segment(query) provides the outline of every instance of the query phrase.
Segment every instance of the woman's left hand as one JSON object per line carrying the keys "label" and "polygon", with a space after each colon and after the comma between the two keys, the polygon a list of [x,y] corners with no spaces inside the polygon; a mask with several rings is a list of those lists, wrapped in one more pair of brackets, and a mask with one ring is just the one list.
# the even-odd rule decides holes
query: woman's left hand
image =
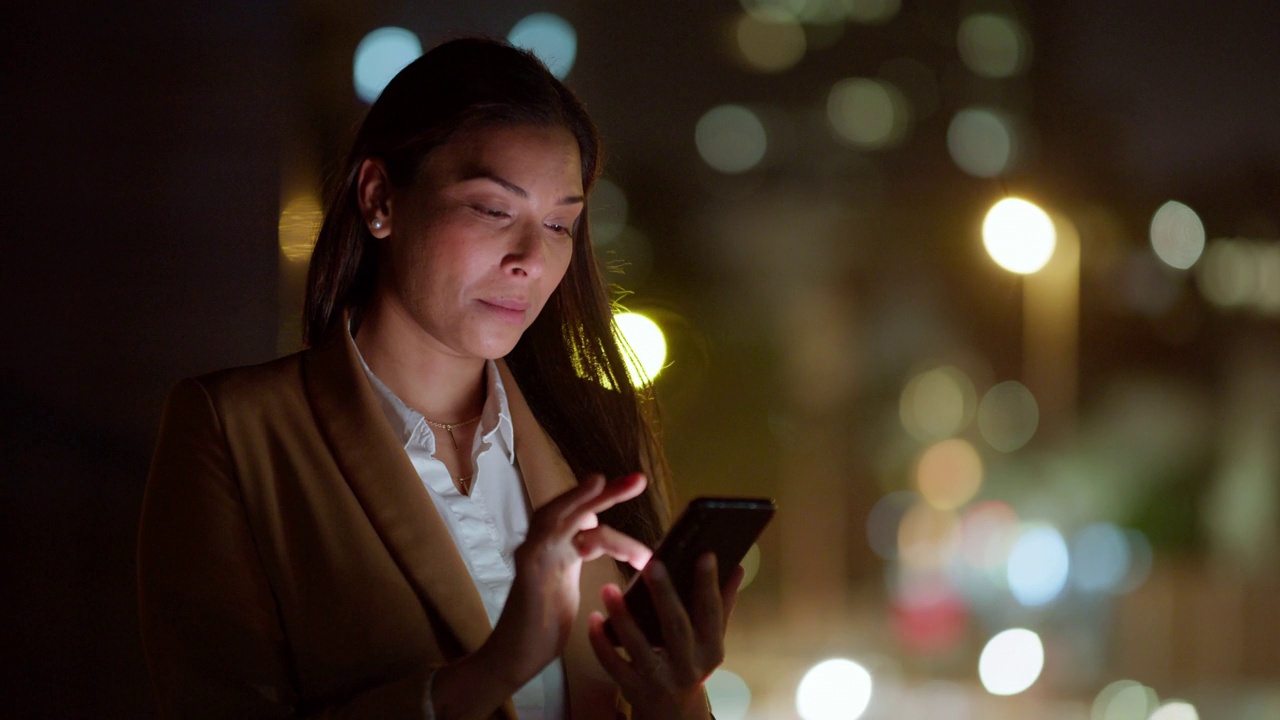
{"label": "woman's left hand", "polygon": [[708,553],[699,559],[693,607],[687,613],[665,568],[656,559],[641,571],[660,621],[665,648],[653,648],[628,612],[619,587],[611,584],[603,587],[602,596],[613,628],[626,652],[625,658],[606,636],[603,615],[591,613],[589,639],[601,664],[618,684],[633,710],[633,720],[707,720],[708,710],[703,684],[724,659],[724,635],[743,575],[742,567],[738,567],[723,590],[719,589],[715,555]]}

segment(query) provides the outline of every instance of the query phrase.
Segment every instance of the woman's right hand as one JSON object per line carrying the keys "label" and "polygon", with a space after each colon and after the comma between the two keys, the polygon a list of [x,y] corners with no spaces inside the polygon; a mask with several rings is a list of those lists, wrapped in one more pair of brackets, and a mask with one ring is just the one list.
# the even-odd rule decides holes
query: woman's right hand
{"label": "woman's right hand", "polygon": [[[506,604],[490,638],[475,654],[438,672],[435,682],[435,705],[442,717],[471,716],[470,712],[451,712],[473,707],[478,695],[497,694],[499,704],[563,652],[579,609],[581,564],[605,555],[643,570],[653,552],[641,542],[599,522],[596,514],[644,492],[647,480],[643,474],[635,473],[607,483],[602,475],[593,475],[533,513],[525,540],[515,551],[516,574]],[[477,693],[478,687],[467,680],[479,674],[495,685],[492,693]]]}

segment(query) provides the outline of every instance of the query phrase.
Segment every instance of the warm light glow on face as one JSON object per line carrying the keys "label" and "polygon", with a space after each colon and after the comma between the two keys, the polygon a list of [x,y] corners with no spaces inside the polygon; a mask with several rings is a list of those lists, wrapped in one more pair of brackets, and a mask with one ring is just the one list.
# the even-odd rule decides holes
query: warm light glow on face
{"label": "warm light glow on face", "polygon": [[705,687],[711,708],[717,720],[747,720],[752,694],[746,682],[739,675],[720,667],[705,681]]}
{"label": "warm light glow on face", "polygon": [[664,334],[659,326],[647,317],[634,312],[622,312],[614,315],[614,320],[619,336],[632,352],[624,356],[631,381],[637,385],[650,384],[663,369],[667,354],[667,347]]}
{"label": "warm light glow on face", "polygon": [[1205,229],[1198,215],[1189,207],[1179,202],[1171,200],[1162,205],[1154,214],[1150,226],[1150,242],[1155,253],[1165,264],[1178,269],[1187,269],[1193,266],[1202,254],[1205,244]]}
{"label": "warm light glow on face", "polygon": [[806,50],[806,39],[803,27],[786,13],[746,13],[738,20],[735,27],[735,37],[741,57],[751,68],[765,72],[780,72],[795,66],[803,57]]}
{"label": "warm light glow on face", "polygon": [[1030,688],[1040,676],[1044,663],[1044,647],[1038,635],[1028,629],[1015,628],[1001,632],[989,640],[982,651],[979,661],[979,677],[986,690],[995,695],[1005,696],[1018,694]]}
{"label": "warm light glow on face", "polygon": [[809,670],[802,679],[797,689],[796,702],[797,711],[802,720],[856,720],[864,713],[871,699],[873,688],[871,675],[858,663],[845,659],[831,659],[820,663]]}
{"label": "warm light glow on face", "polygon": [[1064,538],[1055,528],[1048,526],[1033,526],[1023,532],[1015,542],[1010,552],[1007,565],[1007,578],[1010,591],[1016,600],[1024,606],[1034,607],[1044,605],[1057,598],[1066,585],[1069,569],[1069,554]]}
{"label": "warm light glow on face", "polygon": [[982,462],[976,450],[970,443],[962,439],[954,438],[934,444],[922,454],[917,466],[916,480],[921,496],[931,505],[940,510],[953,510],[959,508],[975,496],[981,486],[983,475]]}
{"label": "warm light glow on face", "polygon": [[309,260],[316,241],[322,218],[322,210],[318,200],[311,195],[302,195],[289,201],[281,212],[278,229],[280,250],[290,262],[304,263]]}
{"label": "warm light glow on face", "polygon": [[729,174],[742,173],[756,166],[764,158],[767,147],[767,134],[763,124],[756,114],[744,107],[736,105],[722,105],[710,110],[699,119],[695,129],[695,140],[699,154],[708,165],[721,172]]}
{"label": "warm light glow on face", "polygon": [[357,96],[365,103],[372,104],[395,75],[408,64],[422,55],[421,41],[412,31],[397,27],[384,27],[373,30],[362,39],[356,48],[353,65],[353,82]]}
{"label": "warm light glow on face", "polygon": [[1052,221],[1046,212],[1031,202],[1018,198],[1009,197],[997,202],[987,213],[982,230],[984,244],[989,254],[996,263],[1009,271],[1021,274],[1028,274],[1036,272],[1044,267],[1052,256],[1056,243],[1056,232]]}
{"label": "warm light glow on face", "polygon": [[516,23],[508,34],[507,39],[513,46],[529,50],[542,61],[556,78],[563,80],[570,72],[576,59],[577,45],[576,31],[568,21],[554,13],[540,12],[527,16]]}

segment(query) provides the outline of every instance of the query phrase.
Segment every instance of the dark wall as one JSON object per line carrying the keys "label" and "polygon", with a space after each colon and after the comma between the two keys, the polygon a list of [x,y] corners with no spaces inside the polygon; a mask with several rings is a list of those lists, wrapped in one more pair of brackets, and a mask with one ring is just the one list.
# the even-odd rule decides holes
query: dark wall
{"label": "dark wall", "polygon": [[4,668],[0,705],[8,717],[143,717],[155,714],[135,619],[134,538],[150,451],[164,393],[181,376],[269,358],[276,348],[277,266],[276,226],[283,127],[284,20],[275,3],[235,0],[230,3],[9,3],[4,26],[0,137],[4,137],[4,253],[0,275],[5,350],[0,355],[0,498]]}

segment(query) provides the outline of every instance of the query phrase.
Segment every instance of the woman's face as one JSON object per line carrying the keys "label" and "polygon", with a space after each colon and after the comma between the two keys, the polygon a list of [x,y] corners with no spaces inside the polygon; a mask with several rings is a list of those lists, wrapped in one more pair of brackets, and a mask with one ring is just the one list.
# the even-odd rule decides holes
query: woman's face
{"label": "woman's face", "polygon": [[493,359],[507,355],[536,317],[567,271],[573,249],[573,232],[584,203],[578,144],[572,134],[560,127],[512,126],[483,128],[461,133],[429,154],[412,186],[391,191],[389,206],[388,267],[379,279],[381,299],[407,315],[425,334],[424,342],[436,349],[460,357]]}

